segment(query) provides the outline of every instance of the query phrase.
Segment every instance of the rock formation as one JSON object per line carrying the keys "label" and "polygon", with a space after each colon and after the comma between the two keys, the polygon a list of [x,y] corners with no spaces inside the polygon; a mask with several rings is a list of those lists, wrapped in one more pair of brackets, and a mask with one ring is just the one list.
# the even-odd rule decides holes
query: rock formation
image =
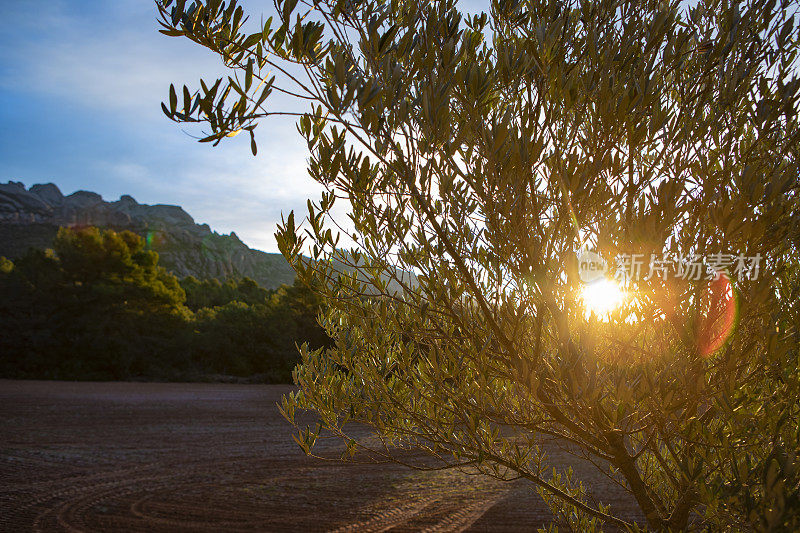
{"label": "rock formation", "polygon": [[13,259],[25,253],[30,247],[43,249],[51,246],[59,226],[73,227],[90,225],[117,230],[130,230],[144,237],[149,248],[159,253],[160,263],[179,277],[191,275],[201,279],[208,278],[250,277],[266,288],[274,288],[284,283],[291,284],[295,274],[282,255],[267,253],[251,249],[241,242],[234,232],[226,236],[214,232],[205,224],[199,225],[180,206],[140,204],[130,196],[124,195],[116,202],[107,202],[98,194],[87,191],[78,191],[65,197],[55,184],[39,184],[26,189],[22,183],[9,182],[0,186],[0,255]]}

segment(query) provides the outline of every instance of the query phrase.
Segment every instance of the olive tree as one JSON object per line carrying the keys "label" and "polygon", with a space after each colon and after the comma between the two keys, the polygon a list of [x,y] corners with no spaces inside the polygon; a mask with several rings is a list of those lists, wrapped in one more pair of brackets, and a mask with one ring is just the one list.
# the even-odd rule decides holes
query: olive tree
{"label": "olive tree", "polygon": [[[308,104],[295,118],[309,149],[308,173],[326,189],[301,223],[288,214],[275,237],[300,278],[320,292],[326,307],[319,319],[336,345],[316,352],[305,348],[293,378],[300,389],[284,398],[281,411],[297,428],[296,441],[311,454],[318,437],[342,438],[347,456],[407,462],[406,449],[423,450],[429,458],[412,466],[462,468],[503,479],[529,479],[566,525],[579,531],[606,525],[657,530],[714,529],[792,530],[799,527],[798,342],[798,104],[796,2],[707,0],[687,7],[675,0],[493,0],[485,13],[462,13],[454,0],[276,0],[277,19],[254,26],[236,1],[157,2],[163,34],[183,36],[219,54],[231,75],[193,89],[171,89],[164,111],[173,121],[202,123],[202,142],[216,143],[246,131],[256,154],[255,127],[268,116],[294,113],[271,105],[276,91]],[[702,276],[628,275],[622,281],[627,298],[608,314],[587,312],[575,251],[588,246],[610,263],[617,257],[672,258],[677,270],[699,265]],[[552,474],[545,451],[555,445],[589,461],[632,494],[644,518],[637,524],[590,497],[574,475]],[[761,258],[759,270],[736,276],[735,265],[712,260],[726,256]],[[353,424],[370,425],[378,439],[351,438]],[[319,418],[316,427],[300,427],[295,414],[308,409]],[[349,217],[346,224],[331,211],[344,201]]]}

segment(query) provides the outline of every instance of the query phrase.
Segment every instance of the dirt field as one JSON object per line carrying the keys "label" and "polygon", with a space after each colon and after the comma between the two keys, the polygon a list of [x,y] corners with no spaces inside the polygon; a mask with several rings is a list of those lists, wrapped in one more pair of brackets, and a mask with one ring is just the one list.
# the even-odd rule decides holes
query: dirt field
{"label": "dirt field", "polygon": [[[308,459],[292,440],[289,426],[277,413],[276,403],[290,387],[249,385],[0,381],[0,531],[335,531],[533,531],[550,520],[550,513],[531,485],[525,482],[504,483],[451,471],[427,473],[390,465],[358,465]],[[617,511],[635,518],[634,506],[620,489],[591,474],[590,488]],[[591,466],[576,464],[572,456],[555,454],[554,461],[572,465],[579,472],[591,473]]]}

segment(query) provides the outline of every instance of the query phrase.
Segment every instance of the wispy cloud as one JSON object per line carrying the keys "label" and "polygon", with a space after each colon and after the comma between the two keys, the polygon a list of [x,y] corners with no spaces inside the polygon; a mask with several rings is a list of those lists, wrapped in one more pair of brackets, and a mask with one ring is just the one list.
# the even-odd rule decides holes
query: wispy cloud
{"label": "wispy cloud", "polygon": [[[185,40],[166,37],[158,33],[154,4],[145,0],[121,0],[112,3],[56,0],[35,2],[12,0],[0,4],[0,17],[9,31],[0,38],[0,106],[8,106],[3,118],[7,126],[0,133],[0,180],[16,178],[30,185],[47,175],[67,192],[77,189],[96,190],[110,200],[127,193],[144,203],[169,203],[182,205],[198,222],[205,222],[221,233],[235,231],[248,245],[271,251],[277,250],[272,235],[281,214],[293,209],[305,212],[306,198],[318,198],[320,188],[308,177],[305,169],[306,149],[291,120],[272,120],[259,126],[259,157],[250,156],[248,140],[242,136],[215,148],[197,144],[161,114],[160,105],[170,83],[195,85],[200,77],[213,78],[225,72],[219,60],[209,52]],[[272,8],[269,1],[244,2],[255,16]]]}
{"label": "wispy cloud", "polygon": [[65,2],[57,2],[40,11],[26,1],[27,9],[20,8],[20,2],[14,3],[6,15],[16,27],[15,38],[6,39],[0,46],[0,56],[3,66],[0,76],[0,84],[6,88],[51,95],[83,105],[108,111],[141,113],[145,106],[157,110],[157,104],[165,95],[169,82],[193,82],[203,75],[218,75],[224,72],[221,62],[209,52],[185,40],[168,38],[157,33],[156,14],[152,2],[118,2],[113,10],[102,10],[98,13],[82,13],[67,9]]}

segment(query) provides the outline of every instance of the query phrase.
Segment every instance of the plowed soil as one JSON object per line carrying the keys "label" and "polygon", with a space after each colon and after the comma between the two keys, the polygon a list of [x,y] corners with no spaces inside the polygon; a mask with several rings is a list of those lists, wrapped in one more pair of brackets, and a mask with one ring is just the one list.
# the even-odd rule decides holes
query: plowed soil
{"label": "plowed soil", "polygon": [[[503,482],[454,471],[421,472],[394,465],[341,463],[306,457],[292,439],[290,428],[277,411],[276,403],[291,387],[261,385],[45,382],[0,380],[0,531],[298,531],[534,531],[553,519],[530,482]],[[635,506],[624,491],[595,472],[592,466],[554,448],[550,460],[557,466],[571,465],[588,484],[591,492],[628,518],[636,518]],[[320,449],[334,457],[340,445],[323,443]]]}

